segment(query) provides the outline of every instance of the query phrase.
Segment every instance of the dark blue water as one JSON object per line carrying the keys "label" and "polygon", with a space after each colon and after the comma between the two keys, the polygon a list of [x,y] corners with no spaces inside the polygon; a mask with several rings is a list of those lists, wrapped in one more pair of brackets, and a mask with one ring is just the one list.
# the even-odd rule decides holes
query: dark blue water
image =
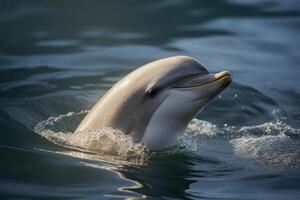
{"label": "dark blue water", "polygon": [[[0,199],[219,199],[300,199],[300,193],[300,67],[300,3],[296,0],[237,0],[191,1],[170,0],[160,1],[90,1],[55,1],[32,1],[0,0]],[[185,134],[180,138],[176,147],[162,152],[149,152],[141,146],[131,143],[130,139],[112,131],[89,133],[79,136],[72,133],[89,108],[119,79],[137,67],[153,60],[178,54],[188,55],[197,59],[212,72],[228,70],[232,73],[233,83],[192,121]],[[106,138],[112,148],[105,150],[96,142]]]}

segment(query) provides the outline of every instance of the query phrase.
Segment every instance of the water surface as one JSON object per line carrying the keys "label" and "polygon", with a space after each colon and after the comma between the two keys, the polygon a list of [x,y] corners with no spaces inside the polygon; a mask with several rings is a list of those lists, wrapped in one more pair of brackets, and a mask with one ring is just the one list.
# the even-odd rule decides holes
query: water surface
{"label": "water surface", "polygon": [[[298,0],[257,0],[245,1],[239,0],[189,1],[170,0],[158,1],[78,1],[32,1],[0,0],[0,199],[192,199],[300,199],[300,193],[300,106],[300,67],[300,6]],[[164,152],[150,153],[142,147],[131,143],[130,139],[109,131],[99,132],[84,136],[72,136],[72,131],[90,108],[114,83],[139,66],[156,59],[181,54],[195,57],[212,72],[228,70],[232,73],[233,83],[193,120],[184,136],[179,139],[177,147]],[[106,152],[92,144],[99,138],[116,140]]]}

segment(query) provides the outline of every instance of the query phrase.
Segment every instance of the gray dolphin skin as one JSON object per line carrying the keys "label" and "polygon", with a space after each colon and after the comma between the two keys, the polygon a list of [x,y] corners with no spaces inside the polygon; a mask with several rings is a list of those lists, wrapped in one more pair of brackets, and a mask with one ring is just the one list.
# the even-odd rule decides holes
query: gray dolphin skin
{"label": "gray dolphin skin", "polygon": [[231,77],[229,72],[225,71],[215,74],[210,74],[201,64],[191,57],[185,56],[174,56],[155,61],[142,66],[130,73],[118,82],[98,101],[76,129],[76,132],[99,129],[108,127],[121,130],[125,134],[130,134],[134,142],[139,142],[144,144],[151,150],[162,150],[176,144],[176,140],[179,135],[183,134],[188,124],[198,112],[202,109],[217,95],[231,83]]}

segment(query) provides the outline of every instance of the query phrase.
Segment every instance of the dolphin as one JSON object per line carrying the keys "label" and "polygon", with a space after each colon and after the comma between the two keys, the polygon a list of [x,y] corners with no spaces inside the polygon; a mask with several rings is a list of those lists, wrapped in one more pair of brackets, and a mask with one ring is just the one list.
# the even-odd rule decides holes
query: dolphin
{"label": "dolphin", "polygon": [[179,135],[183,134],[188,124],[195,116],[200,111],[217,95],[231,83],[231,77],[229,71],[224,71],[214,74],[209,73],[206,68],[193,58],[186,56],[174,56],[154,61],[140,67],[127,75],[113,86],[94,106],[78,126],[75,132],[93,130],[110,127],[111,128],[121,130],[123,133],[131,136],[134,142],[142,143],[151,150],[162,150],[176,144],[176,140]]}

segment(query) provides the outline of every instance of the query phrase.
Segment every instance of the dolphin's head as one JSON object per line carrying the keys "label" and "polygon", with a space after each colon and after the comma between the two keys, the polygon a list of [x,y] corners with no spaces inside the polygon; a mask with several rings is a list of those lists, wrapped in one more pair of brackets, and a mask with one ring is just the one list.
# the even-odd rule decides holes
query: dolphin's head
{"label": "dolphin's head", "polygon": [[139,114],[138,120],[134,134],[139,135],[133,137],[141,137],[140,140],[152,149],[160,149],[173,144],[176,140],[176,136],[183,132],[188,124],[196,114],[216,96],[230,84],[231,80],[229,72],[225,71],[215,74],[211,74],[198,62],[190,57],[184,56],[176,56],[159,60],[148,64],[135,71],[127,77],[134,86],[134,88],[140,88],[135,90],[139,97],[139,101],[135,105]]}
{"label": "dolphin's head", "polygon": [[176,56],[158,60],[145,65],[130,73],[116,84],[113,87],[94,107],[86,118],[77,129],[98,127],[109,126],[123,130],[126,134],[131,134],[135,142],[141,142],[153,150],[166,148],[174,144],[178,135],[182,133],[194,116],[218,94],[230,84],[231,80],[230,74],[226,71],[215,74],[211,74],[198,62],[191,57],[183,56]]}

